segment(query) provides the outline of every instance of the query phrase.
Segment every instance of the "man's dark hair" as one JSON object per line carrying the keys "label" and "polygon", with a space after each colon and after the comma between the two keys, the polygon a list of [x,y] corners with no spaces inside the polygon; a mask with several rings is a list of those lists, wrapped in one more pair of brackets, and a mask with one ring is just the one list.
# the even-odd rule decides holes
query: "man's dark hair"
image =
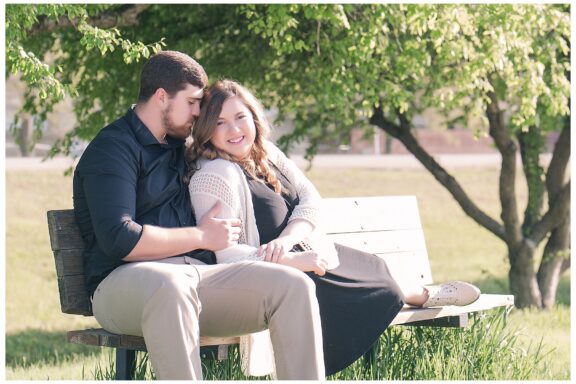
{"label": "man's dark hair", "polygon": [[189,84],[202,88],[206,86],[208,82],[206,73],[201,65],[189,56],[183,53],[176,51],[161,51],[150,58],[143,68],[141,74],[138,101],[146,101],[155,93],[158,88],[162,88],[171,96],[185,88]]}

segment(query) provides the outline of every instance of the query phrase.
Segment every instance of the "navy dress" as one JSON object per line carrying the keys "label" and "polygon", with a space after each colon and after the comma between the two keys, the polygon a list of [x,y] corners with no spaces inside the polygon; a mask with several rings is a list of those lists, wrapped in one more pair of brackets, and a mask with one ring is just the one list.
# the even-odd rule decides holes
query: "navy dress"
{"label": "navy dress", "polygon": [[[389,325],[403,306],[402,295],[397,284],[391,276],[385,262],[377,256],[367,255],[342,246],[339,250],[340,265],[323,276],[318,276],[312,272],[306,273],[315,283],[321,318],[323,337],[323,345],[326,374],[331,375],[347,367],[369,350],[372,345]],[[275,193],[271,186],[255,180],[246,175],[251,192],[255,216],[261,244],[265,244],[277,238],[286,226],[292,211],[299,201],[294,185],[271,164],[284,189],[281,195]]]}

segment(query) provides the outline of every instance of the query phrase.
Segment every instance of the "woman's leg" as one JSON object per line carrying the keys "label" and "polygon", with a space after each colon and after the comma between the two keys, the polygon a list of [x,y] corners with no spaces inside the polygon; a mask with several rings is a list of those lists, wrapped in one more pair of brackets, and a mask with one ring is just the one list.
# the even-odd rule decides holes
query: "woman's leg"
{"label": "woman's leg", "polygon": [[352,248],[336,245],[340,262],[337,268],[327,271],[325,275],[319,276],[311,272],[307,273],[316,285],[316,293],[320,309],[326,373],[330,375],[343,369],[365,354],[386,329],[401,309],[404,303],[401,290],[391,276],[385,263],[378,257]]}
{"label": "woman's leg", "polygon": [[398,284],[404,296],[404,302],[412,306],[425,307],[455,305],[461,306],[470,304],[479,298],[480,294],[480,290],[470,283],[459,281],[450,281],[442,284],[423,286],[417,283],[412,283],[402,282]]}
{"label": "woman's leg", "polygon": [[423,286],[418,284],[400,284],[399,282],[399,286],[404,296],[405,303],[414,306],[421,306],[427,301],[429,297],[429,293],[427,289]]}
{"label": "woman's leg", "polygon": [[[422,285],[418,280],[406,280],[398,281],[390,277],[395,281],[398,288],[403,297],[403,302],[411,306],[424,307],[454,305],[462,306],[470,304],[479,298],[480,294],[480,290],[472,284],[461,281],[451,281],[437,285]],[[376,275],[389,275],[384,261],[373,255],[341,245],[336,245],[340,255],[344,252],[349,254],[353,254],[357,257],[362,257],[375,258],[381,260],[382,266],[378,266],[378,263],[374,263],[372,272],[377,272]],[[347,268],[350,275],[350,270],[354,271],[354,268]],[[337,267],[335,271],[339,271]]]}

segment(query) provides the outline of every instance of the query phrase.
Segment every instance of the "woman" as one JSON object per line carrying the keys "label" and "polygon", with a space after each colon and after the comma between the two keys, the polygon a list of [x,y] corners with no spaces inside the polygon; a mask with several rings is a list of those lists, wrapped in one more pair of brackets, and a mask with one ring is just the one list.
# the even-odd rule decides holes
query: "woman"
{"label": "woman", "polygon": [[216,252],[217,263],[253,260],[282,264],[304,271],[315,283],[322,325],[326,374],[330,375],[348,366],[369,349],[399,312],[404,303],[419,306],[458,304],[463,305],[475,300],[479,294],[477,288],[463,282],[452,282],[443,287],[414,287],[401,289],[391,276],[383,259],[343,246],[334,247],[316,228],[321,198],[314,186],[296,166],[276,147],[268,141],[269,127],[260,104],[248,90],[233,81],[223,80],[212,85],[206,93],[198,119],[193,130],[193,141],[187,151],[190,181],[189,188],[196,217],[200,217],[218,200],[223,202],[222,218],[240,218],[243,226],[238,246]]}

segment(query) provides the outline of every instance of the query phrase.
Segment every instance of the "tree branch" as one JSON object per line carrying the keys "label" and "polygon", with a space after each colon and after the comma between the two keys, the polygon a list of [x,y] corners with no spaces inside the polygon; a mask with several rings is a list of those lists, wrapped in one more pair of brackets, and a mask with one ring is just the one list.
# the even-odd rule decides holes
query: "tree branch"
{"label": "tree branch", "polygon": [[396,124],[385,117],[381,107],[374,108],[374,112],[370,119],[370,123],[377,126],[403,143],[410,153],[412,153],[420,162],[448,191],[458,203],[465,213],[479,224],[491,232],[500,239],[505,240],[505,234],[503,226],[485,213],[472,201],[454,177],[452,176],[422,148],[410,131],[410,123],[404,114],[396,111],[401,125]]}
{"label": "tree branch", "polygon": [[[104,29],[115,27],[124,27],[137,25],[138,21],[138,15],[152,4],[129,4],[115,10],[104,11],[96,17],[88,18],[87,22],[92,26]],[[73,27],[76,28],[77,20],[70,20],[67,16],[62,16],[56,20],[45,17],[39,19],[39,22],[35,24],[28,34],[29,37],[40,34],[52,32],[60,29]]]}
{"label": "tree branch", "polygon": [[539,162],[539,155],[543,149],[543,138],[539,126],[531,126],[527,132],[520,131],[516,135],[519,144],[523,169],[528,189],[528,200],[524,214],[522,229],[523,234],[529,233],[530,229],[541,217],[544,204],[545,183],[544,182],[544,171]]}
{"label": "tree branch", "polygon": [[528,237],[535,244],[537,244],[543,240],[549,232],[559,225],[563,223],[570,211],[570,187],[571,183],[569,180],[562,188],[556,196],[556,198],[550,202],[550,209],[545,213],[540,221],[534,225],[531,232]]}
{"label": "tree branch", "polygon": [[553,200],[562,187],[566,175],[566,171],[571,152],[570,145],[571,136],[570,129],[570,116],[564,118],[564,124],[561,132],[555,144],[551,160],[546,175],[546,186],[549,197],[549,201]]}
{"label": "tree branch", "polygon": [[506,237],[505,241],[509,244],[520,244],[522,240],[522,235],[519,223],[518,212],[515,189],[517,145],[508,134],[503,118],[503,114],[500,110],[498,104],[498,100],[494,92],[489,92],[488,95],[491,101],[488,105],[486,111],[489,123],[489,134],[493,139],[502,157],[502,163],[499,181],[499,192],[502,208],[501,218],[503,220],[506,233]]}
{"label": "tree branch", "polygon": [[[552,157],[546,177],[546,188],[547,186],[549,204],[556,199],[566,176],[566,171],[570,155],[570,116],[564,117],[564,125],[555,145]],[[554,228],[551,233],[544,250],[543,260],[540,269],[545,268],[545,259],[555,256],[563,251],[569,251],[570,245],[570,224],[569,215],[566,214],[564,221]],[[570,267],[570,257],[564,257],[560,269],[560,274]]]}

